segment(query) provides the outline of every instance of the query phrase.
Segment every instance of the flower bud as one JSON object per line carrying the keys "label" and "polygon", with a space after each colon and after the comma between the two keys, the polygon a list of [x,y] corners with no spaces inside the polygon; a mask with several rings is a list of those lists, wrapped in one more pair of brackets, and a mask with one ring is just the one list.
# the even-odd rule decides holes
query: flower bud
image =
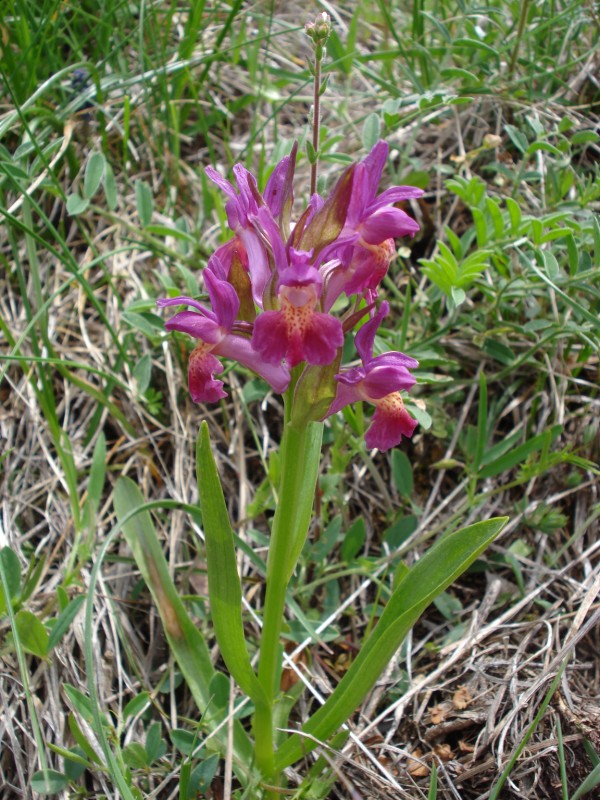
{"label": "flower bud", "polygon": [[305,32],[312,40],[316,48],[317,47],[322,47],[328,39],[332,29],[330,16],[325,12],[323,12],[317,16],[314,22],[308,23],[305,26]]}

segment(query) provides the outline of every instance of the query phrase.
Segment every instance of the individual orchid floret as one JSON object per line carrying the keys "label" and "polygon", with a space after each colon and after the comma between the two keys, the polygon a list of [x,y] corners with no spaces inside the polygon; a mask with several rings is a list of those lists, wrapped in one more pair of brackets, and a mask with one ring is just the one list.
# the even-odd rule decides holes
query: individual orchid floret
{"label": "individual orchid floret", "polygon": [[238,191],[212,167],[206,167],[206,175],[230,197],[225,206],[229,226],[242,244],[248,259],[254,301],[261,307],[264,289],[271,275],[271,270],[267,253],[255,226],[255,221],[260,209],[267,208],[273,218],[277,220],[282,230],[288,229],[293,197],[292,185],[297,147],[295,145],[290,155],[283,158],[275,168],[267,183],[264,196],[259,192],[254,176],[241,164],[236,164],[233,169]]}
{"label": "individual orchid floret", "polygon": [[389,145],[380,139],[374,146],[367,157],[357,165],[354,178],[352,197],[348,209],[346,220],[346,228],[358,232],[363,242],[374,245],[379,244],[389,238],[397,238],[408,235],[413,236],[419,229],[418,223],[402,210],[397,208],[393,204],[403,200],[422,197],[422,189],[410,186],[394,186],[377,195],[378,188],[387,159]]}
{"label": "individual orchid floret", "polygon": [[417,423],[405,409],[400,392],[411,388],[415,382],[415,377],[408,371],[417,367],[418,363],[415,359],[398,352],[389,352],[373,357],[373,348],[376,331],[389,310],[389,303],[383,302],[378,313],[362,326],[355,338],[356,348],[362,361],[362,366],[344,370],[335,376],[338,386],[335,399],[329,409],[327,416],[336,413],[349,404],[363,400],[375,405],[376,409],[370,426],[365,436],[365,442],[369,448],[375,447],[383,451],[387,450],[399,444],[403,437],[411,438]]}
{"label": "individual orchid floret", "polygon": [[[252,323],[256,316],[256,310],[252,293],[252,286],[247,253],[242,242],[237,236],[228,242],[219,247],[209,259],[207,266],[208,271],[216,272],[219,277],[232,285],[240,302],[240,306],[237,313],[237,319]],[[214,268],[215,263],[219,264],[218,270]]]}
{"label": "individual orchid floret", "polygon": [[277,164],[267,182],[264,193],[264,199],[271,214],[278,224],[283,234],[287,239],[290,232],[290,220],[294,197],[293,192],[293,181],[298,145],[295,141],[289,156],[286,156]]}
{"label": "individual orchid floret", "polygon": [[239,189],[239,194],[230,182],[225,179],[215,170],[209,166],[204,169],[208,177],[225,192],[229,199],[225,207],[229,226],[241,243],[247,255],[252,282],[253,298],[258,305],[262,302],[262,293],[271,273],[268,259],[268,255],[252,223],[252,218],[256,216],[260,207],[264,205],[264,201],[258,190],[255,179],[243,165],[235,164],[234,171],[237,185]]}
{"label": "individual orchid floret", "polygon": [[222,276],[223,268],[217,259],[213,259],[210,270],[205,270],[204,277],[212,309],[190,297],[183,296],[156,301],[159,307],[186,305],[193,307],[194,311],[183,311],[177,314],[164,325],[169,330],[175,330],[186,333],[200,341],[190,355],[188,365],[188,380],[190,393],[194,402],[215,402],[227,396],[223,389],[223,382],[214,378],[214,374],[222,372],[223,367],[216,356],[230,358],[253,370],[270,384],[275,391],[282,393],[286,389],[290,379],[289,370],[284,365],[267,363],[254,351],[249,339],[232,332],[239,306],[239,300],[234,289]]}
{"label": "individual orchid floret", "polygon": [[304,361],[312,365],[326,365],[332,363],[343,344],[343,331],[341,322],[328,314],[316,310],[322,292],[322,277],[316,268],[311,265],[312,252],[304,252],[290,248],[288,266],[282,266],[281,260],[285,253],[281,248],[275,248],[275,256],[278,267],[278,279],[276,287],[276,300],[280,309],[264,311],[256,318],[252,339],[252,345],[268,363],[279,364],[284,358],[290,368]]}
{"label": "individual orchid floret", "polygon": [[422,196],[422,190],[411,186],[394,186],[377,195],[378,187],[387,158],[388,146],[386,142],[379,141],[364,160],[356,165],[350,201],[348,206],[344,228],[339,237],[338,264],[331,272],[326,289],[325,309],[329,309],[343,291],[348,295],[361,293],[366,290],[374,290],[386,274],[395,251],[394,239],[416,233],[419,229],[418,223],[403,211],[393,205],[399,201]]}

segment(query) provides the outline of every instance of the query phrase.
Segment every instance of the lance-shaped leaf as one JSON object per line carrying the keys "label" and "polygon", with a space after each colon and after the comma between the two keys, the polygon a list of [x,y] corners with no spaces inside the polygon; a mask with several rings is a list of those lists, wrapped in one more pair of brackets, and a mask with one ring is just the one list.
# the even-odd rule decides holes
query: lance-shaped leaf
{"label": "lance-shaped leaf", "polygon": [[[212,699],[211,681],[217,673],[212,663],[209,650],[203,637],[189,616],[175,588],[150,515],[146,509],[127,520],[123,526],[124,533],[142,575],[152,595],[161,618],[169,646],[200,710],[212,729],[219,728],[211,739],[217,743],[222,753],[226,753],[228,736],[227,709],[218,709]],[[126,476],[117,481],[114,492],[114,505],[118,520],[123,520],[133,509],[143,506],[145,501],[137,485]],[[236,774],[244,781],[250,776],[253,759],[253,749],[249,738],[238,721],[233,724],[233,749]]]}
{"label": "lance-shaped leaf", "polygon": [[457,531],[441,539],[406,573],[394,591],[372,634],[362,648],[359,654],[330,697],[302,728],[300,734],[294,734],[278,750],[276,756],[276,769],[281,770],[294,763],[316,747],[319,741],[325,741],[348,719],[370,690],[402,642],[408,632],[433,599],[463,573],[493,540],[504,526],[508,518],[502,517],[480,522]]}
{"label": "lance-shaped leaf", "polygon": [[242,690],[258,704],[268,704],[267,698],[252,667],[247,650],[242,623],[242,594],[235,553],[234,538],[227,511],[220,481],[211,448],[207,423],[203,421],[198,438],[196,452],[197,476],[205,540],[210,603],[213,627],[222,657],[229,671]]}

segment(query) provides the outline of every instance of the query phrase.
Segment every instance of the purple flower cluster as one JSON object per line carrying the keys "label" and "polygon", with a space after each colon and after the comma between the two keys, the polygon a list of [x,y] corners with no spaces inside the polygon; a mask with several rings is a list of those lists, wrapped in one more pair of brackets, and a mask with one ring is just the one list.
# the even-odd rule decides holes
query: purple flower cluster
{"label": "purple flower cluster", "polygon": [[[205,173],[227,194],[226,213],[234,238],[214,252],[203,274],[210,304],[205,304],[186,296],[158,300],[159,307],[187,305],[193,309],[179,312],[165,324],[167,329],[187,333],[199,341],[189,358],[189,388],[194,402],[215,402],[226,396],[222,382],[214,376],[223,370],[219,357],[233,359],[257,372],[278,394],[286,391],[291,381],[295,387],[294,404],[304,406],[295,416],[303,421],[326,417],[361,399],[377,407],[365,439],[367,446],[386,450],[411,436],[417,424],[404,407],[400,392],[410,389],[416,380],[410,371],[419,365],[414,359],[395,351],[373,356],[375,333],[389,310],[387,302],[381,302],[377,311],[377,288],[386,273],[395,251],[394,238],[414,234],[420,226],[394,203],[421,196],[421,190],[408,186],[397,186],[377,194],[388,151],[387,143],[379,141],[364,160],[347,168],[326,200],[315,194],[296,224],[291,224],[296,147],[275,168],[262,195],[253,176],[240,163],[233,167],[237,189],[209,166]],[[354,341],[363,365],[349,368],[340,367],[345,334],[367,316]],[[342,309],[341,316],[333,313],[336,302]]]}

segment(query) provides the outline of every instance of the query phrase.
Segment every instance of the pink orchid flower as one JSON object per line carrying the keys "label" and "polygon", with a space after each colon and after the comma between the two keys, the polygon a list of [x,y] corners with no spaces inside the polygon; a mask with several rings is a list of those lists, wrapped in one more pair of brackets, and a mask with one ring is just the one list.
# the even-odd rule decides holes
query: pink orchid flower
{"label": "pink orchid flower", "polygon": [[286,389],[290,379],[289,370],[284,365],[267,363],[254,350],[248,338],[232,333],[240,302],[234,289],[222,276],[223,269],[218,260],[213,257],[210,268],[203,272],[212,310],[190,297],[182,296],[169,299],[159,299],[156,304],[162,308],[168,306],[189,305],[196,311],[183,311],[177,314],[165,324],[166,329],[185,332],[200,341],[190,355],[188,365],[188,380],[190,393],[194,402],[215,402],[227,396],[223,389],[223,382],[214,378],[214,374],[222,372],[223,367],[217,356],[233,359],[253,370],[271,385],[276,392],[281,393]]}
{"label": "pink orchid flower", "polygon": [[265,311],[256,318],[252,339],[253,346],[267,362],[275,364],[285,359],[290,368],[303,361],[313,365],[326,365],[332,363],[344,341],[341,321],[329,315],[316,310],[322,287],[322,279],[317,269],[310,265],[311,253],[304,253],[290,248],[290,265],[280,272],[277,287],[277,297],[281,309]]}
{"label": "pink orchid flower", "polygon": [[416,381],[409,370],[418,367],[418,361],[399,352],[389,352],[373,357],[373,349],[375,334],[382,320],[389,312],[389,304],[384,301],[378,313],[362,326],[355,338],[356,348],[362,360],[362,366],[342,371],[335,376],[338,383],[336,396],[326,415],[332,415],[351,403],[363,400],[375,405],[376,409],[370,426],[365,436],[367,446],[385,451],[399,444],[403,437],[411,438],[417,423],[405,409],[400,391],[410,389]]}
{"label": "pink orchid flower", "polygon": [[241,164],[236,164],[233,169],[239,192],[211,166],[205,168],[206,175],[230,198],[225,207],[229,226],[241,242],[247,255],[252,285],[253,298],[257,305],[262,307],[264,289],[271,276],[271,270],[267,253],[255,224],[259,210],[266,207],[272,217],[277,220],[283,229],[289,226],[289,217],[293,200],[292,182],[295,164],[296,145],[290,155],[283,158],[275,168],[267,183],[263,197],[259,191],[254,176]]}
{"label": "pink orchid flower", "polygon": [[364,160],[356,166],[350,202],[348,208],[344,229],[339,237],[338,264],[331,269],[325,292],[326,298],[324,305],[328,310],[343,291],[348,295],[362,293],[367,290],[374,290],[386,274],[395,252],[394,239],[409,235],[413,236],[419,229],[419,224],[407,214],[393,205],[399,201],[423,196],[422,190],[411,186],[394,186],[377,195],[378,187],[386,162],[389,147],[385,141],[379,141]]}
{"label": "pink orchid flower", "polygon": [[257,216],[270,242],[277,271],[276,295],[274,299],[280,309],[263,311],[255,320],[251,344],[269,364],[279,364],[284,358],[291,369],[303,360],[312,365],[326,365],[332,363],[343,344],[344,336],[341,322],[332,316],[317,310],[322,290],[322,277],[317,269],[311,265],[312,251],[306,252],[289,247],[289,255],[282,241],[277,227],[262,209]]}

